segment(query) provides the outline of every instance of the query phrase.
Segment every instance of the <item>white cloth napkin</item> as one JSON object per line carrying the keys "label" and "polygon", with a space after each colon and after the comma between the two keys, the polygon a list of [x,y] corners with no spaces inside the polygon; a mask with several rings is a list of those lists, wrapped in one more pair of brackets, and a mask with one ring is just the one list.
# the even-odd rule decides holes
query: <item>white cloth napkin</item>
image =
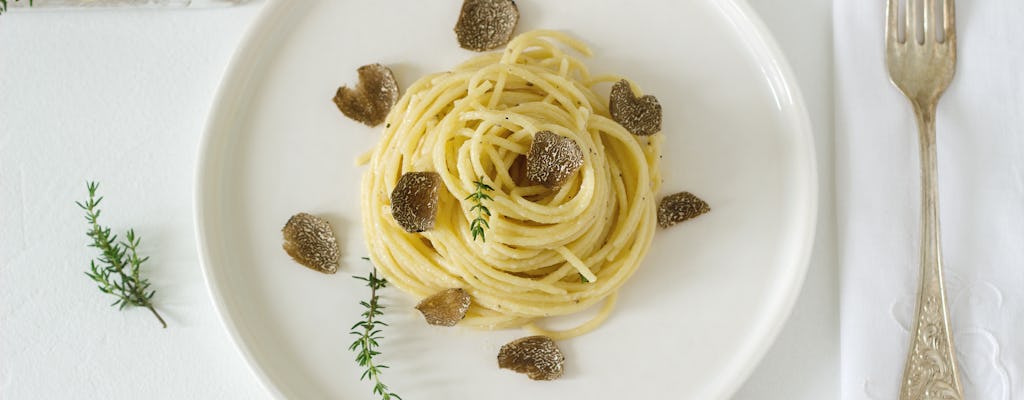
{"label": "white cloth napkin", "polygon": [[[938,106],[937,131],[942,242],[947,290],[955,342],[966,398],[980,400],[1024,399],[1024,0],[961,1],[957,2],[958,60],[956,76]],[[909,340],[908,329],[914,313],[919,265],[920,178],[916,128],[910,104],[889,81],[884,61],[884,25],[886,0],[834,0],[836,112],[836,179],[841,301],[841,390],[843,399],[896,399]]]}

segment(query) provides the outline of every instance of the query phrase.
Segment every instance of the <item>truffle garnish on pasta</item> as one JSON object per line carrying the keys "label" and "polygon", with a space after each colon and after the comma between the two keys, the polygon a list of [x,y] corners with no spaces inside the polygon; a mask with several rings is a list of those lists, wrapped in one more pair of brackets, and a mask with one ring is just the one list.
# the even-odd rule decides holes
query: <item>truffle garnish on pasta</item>
{"label": "truffle garnish on pasta", "polygon": [[459,43],[462,48],[475,51],[487,51],[508,44],[519,19],[519,12],[514,0],[464,0],[457,23],[454,29]]}
{"label": "truffle garnish on pasta", "polygon": [[313,270],[328,274],[332,274],[337,271],[340,252],[335,236],[328,222],[318,217],[305,213],[300,213],[290,217],[282,230],[285,242],[283,248],[296,262]]}
{"label": "truffle garnish on pasta", "polygon": [[352,119],[372,127],[378,125],[383,122],[393,106],[399,100],[399,87],[390,68],[378,63],[363,66],[358,69],[359,81],[354,89],[346,86],[339,87],[333,100],[343,114]]}
{"label": "truffle garnish on pasta", "polygon": [[537,380],[555,380],[563,375],[564,356],[553,340],[546,336],[530,336],[515,340],[501,347],[497,356],[499,367],[527,374],[530,379]]}
{"label": "truffle garnish on pasta", "polygon": [[391,194],[391,208],[392,216],[400,226],[408,232],[421,232],[432,229],[435,223],[438,203],[438,192],[441,182],[440,175],[435,172],[408,172],[401,176]]}
{"label": "truffle garnish on pasta", "polygon": [[559,187],[573,175],[583,165],[583,153],[578,144],[572,139],[547,131],[540,131],[535,134],[527,156],[526,169],[526,177],[531,181],[542,185],[550,189],[555,189]]}
{"label": "truffle garnish on pasta", "polygon": [[610,95],[609,111],[613,119],[634,135],[647,136],[660,132],[662,123],[662,110],[658,100],[653,96],[647,95],[637,98],[628,81],[623,79],[613,85]]}
{"label": "truffle garnish on pasta", "polygon": [[470,306],[471,300],[469,295],[463,288],[452,288],[439,292],[424,299],[414,307],[422,313],[427,323],[431,325],[442,326],[453,326],[463,319]]}
{"label": "truffle garnish on pasta", "polygon": [[678,223],[694,218],[711,211],[709,205],[703,200],[688,192],[680,192],[665,197],[660,201],[657,214],[658,225],[662,228],[666,228]]}

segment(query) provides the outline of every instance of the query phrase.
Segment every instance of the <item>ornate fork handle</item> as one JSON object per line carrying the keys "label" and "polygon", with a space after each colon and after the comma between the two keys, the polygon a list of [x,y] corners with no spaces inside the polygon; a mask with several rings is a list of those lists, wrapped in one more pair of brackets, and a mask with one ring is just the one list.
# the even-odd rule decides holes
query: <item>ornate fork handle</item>
{"label": "ornate fork handle", "polygon": [[922,212],[921,227],[922,231],[920,284],[914,321],[911,333],[911,343],[901,386],[900,400],[921,400],[940,399],[961,400],[963,397],[955,355],[942,275],[939,220],[935,118],[936,101],[922,103],[914,100],[914,109],[919,129],[920,152],[922,173]]}

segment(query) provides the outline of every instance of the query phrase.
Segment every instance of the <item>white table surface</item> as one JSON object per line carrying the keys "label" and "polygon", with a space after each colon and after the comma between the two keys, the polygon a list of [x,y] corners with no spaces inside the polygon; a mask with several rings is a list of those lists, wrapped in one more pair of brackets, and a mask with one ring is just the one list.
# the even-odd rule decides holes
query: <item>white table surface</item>
{"label": "white table surface", "polygon": [[[226,334],[208,296],[199,266],[192,221],[193,171],[198,143],[210,104],[230,56],[263,4],[219,9],[162,11],[138,10],[55,12],[23,12],[0,16],[0,399],[152,399],[268,398]],[[833,181],[833,129],[831,1],[825,0],[749,0],[776,36],[798,77],[814,125],[821,187],[817,241],[805,285],[791,317],[777,341],[734,399],[787,400],[838,398],[838,322]],[[101,180],[100,193],[106,197],[102,223],[116,228],[135,227],[142,237],[141,252],[152,257],[147,273],[157,291],[156,301],[170,328],[163,330],[144,308],[117,312],[83,274],[94,249],[87,248],[86,225],[74,201],[85,199],[85,180]]]}

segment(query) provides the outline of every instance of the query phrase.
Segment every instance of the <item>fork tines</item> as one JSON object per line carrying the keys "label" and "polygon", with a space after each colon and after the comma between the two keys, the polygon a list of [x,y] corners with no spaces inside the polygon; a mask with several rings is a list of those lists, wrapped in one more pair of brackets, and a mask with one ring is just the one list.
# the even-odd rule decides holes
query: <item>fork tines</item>
{"label": "fork tines", "polygon": [[[954,0],[888,0],[886,35],[887,40],[894,40],[900,44],[906,43],[906,39],[913,37],[918,44],[931,41],[944,42],[949,38],[955,41],[955,23]],[[940,30],[935,29],[935,22],[939,19],[941,11],[942,26]],[[941,10],[936,8],[936,1],[943,2]],[[897,34],[889,34],[893,31]]]}

